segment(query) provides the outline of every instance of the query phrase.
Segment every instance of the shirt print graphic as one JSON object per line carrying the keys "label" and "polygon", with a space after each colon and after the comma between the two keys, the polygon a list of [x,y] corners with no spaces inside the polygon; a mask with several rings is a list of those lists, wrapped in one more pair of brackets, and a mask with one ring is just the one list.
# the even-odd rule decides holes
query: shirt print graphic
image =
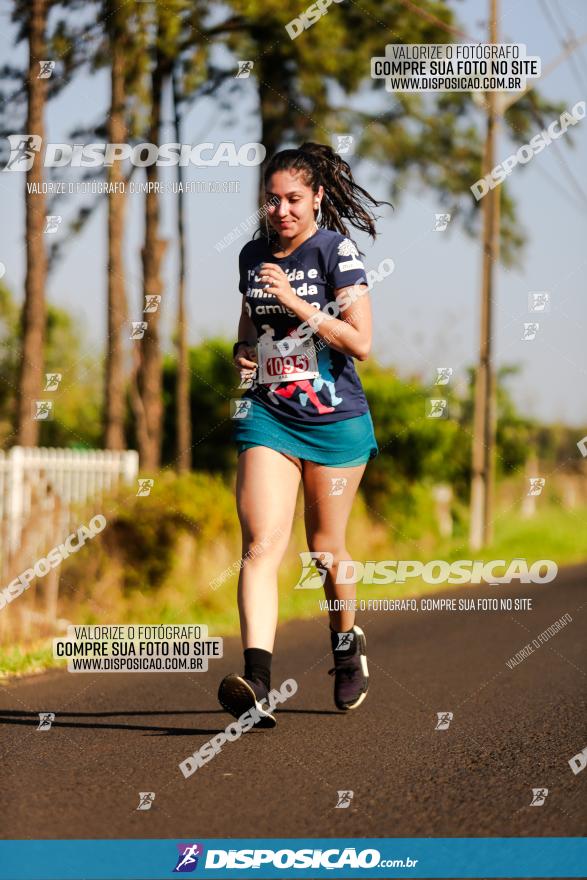
{"label": "shirt print graphic", "polygon": [[[290,399],[299,391],[297,399],[302,406],[306,407],[309,400],[319,414],[334,412],[334,406],[325,406],[320,400],[316,393],[326,384],[330,387],[331,400],[341,403],[343,399],[336,396],[335,385],[330,368],[330,358],[323,347],[317,352],[318,366],[320,377],[313,380],[304,379],[287,383],[283,382],[276,382],[268,386],[268,397],[275,405],[279,407],[279,398]],[[275,331],[271,326],[265,324],[263,337],[274,338]],[[295,328],[291,328],[287,335],[292,335]],[[323,364],[326,356],[329,365]],[[330,378],[323,379],[325,372]]]}
{"label": "shirt print graphic", "polygon": [[[335,290],[367,282],[365,271],[356,247],[350,239],[333,230],[317,230],[287,257],[279,258],[272,255],[264,239],[252,240],[242,250],[239,258],[240,278],[239,289],[246,297],[245,309],[255,326],[258,340],[277,341],[295,333],[301,323],[300,319],[263,288],[259,275],[262,262],[275,263],[283,269],[293,290],[318,310],[335,300]],[[319,377],[265,384],[255,381],[244,396],[257,400],[277,415],[299,422],[332,422],[365,414],[369,408],[352,358],[332,348],[315,333],[312,338],[316,351]]]}

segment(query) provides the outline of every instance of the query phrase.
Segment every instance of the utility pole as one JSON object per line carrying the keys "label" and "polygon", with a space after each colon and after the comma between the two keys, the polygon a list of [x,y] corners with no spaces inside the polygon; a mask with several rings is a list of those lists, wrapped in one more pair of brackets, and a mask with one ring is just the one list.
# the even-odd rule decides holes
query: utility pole
{"label": "utility pole", "polygon": [[[475,378],[475,389],[469,543],[472,550],[477,550],[492,540],[492,534],[495,428],[495,381],[493,367],[492,320],[494,285],[494,271],[499,241],[499,187],[494,187],[484,196],[483,211],[482,300],[481,304],[480,345],[479,361]],[[483,175],[488,174],[494,166],[496,131],[498,119],[498,96],[496,92],[487,92],[486,138],[483,160]],[[498,19],[497,8],[498,0],[490,0],[489,43],[498,43],[497,23]]]}
{"label": "utility pole", "polygon": [[[492,333],[493,273],[499,257],[500,229],[500,208],[501,192],[499,186],[491,188],[484,198],[483,211],[483,245],[481,322],[479,363],[475,379],[475,407],[474,416],[469,545],[473,551],[491,542],[493,535],[493,493],[495,474],[496,389],[492,360]],[[493,92],[487,94],[487,105],[486,138],[483,165],[483,175],[487,174],[494,166],[495,147],[499,118],[537,84],[533,81],[520,93],[507,96]],[[587,33],[583,33],[542,71],[542,79],[563,62],[574,51],[587,42]],[[497,11],[498,0],[490,0],[489,41],[494,43],[498,42],[497,22],[498,18]]]}

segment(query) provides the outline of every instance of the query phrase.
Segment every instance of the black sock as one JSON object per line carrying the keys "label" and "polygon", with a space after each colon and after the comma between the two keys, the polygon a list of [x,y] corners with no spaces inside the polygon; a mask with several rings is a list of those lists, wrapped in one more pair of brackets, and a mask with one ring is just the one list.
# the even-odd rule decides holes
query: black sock
{"label": "black sock", "polygon": [[263,649],[255,648],[246,648],[244,652],[245,669],[244,676],[247,679],[252,680],[256,679],[262,681],[269,691],[270,687],[271,667],[272,653]]}
{"label": "black sock", "polygon": [[[350,656],[357,652],[357,642],[356,637],[352,629],[345,631],[334,631],[330,627],[332,650],[335,657],[339,657]],[[345,638],[343,637],[350,634],[350,638]]]}

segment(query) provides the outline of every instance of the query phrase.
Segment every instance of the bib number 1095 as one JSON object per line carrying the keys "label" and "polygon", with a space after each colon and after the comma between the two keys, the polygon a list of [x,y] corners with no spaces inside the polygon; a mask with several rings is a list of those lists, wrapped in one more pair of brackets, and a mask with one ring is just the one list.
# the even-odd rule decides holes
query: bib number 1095
{"label": "bib number 1095", "polygon": [[272,377],[277,377],[283,374],[290,374],[301,371],[307,371],[309,367],[308,359],[305,355],[299,354],[294,356],[290,355],[273,357],[268,357],[266,365],[268,375]]}
{"label": "bib number 1095", "polygon": [[258,352],[259,374],[258,381],[262,384],[272,384],[282,382],[289,382],[315,378],[320,375],[317,366],[317,360],[315,348],[311,340],[306,340],[299,346],[300,350],[289,354],[281,354],[278,341],[272,340],[267,342],[263,340],[258,343]]}

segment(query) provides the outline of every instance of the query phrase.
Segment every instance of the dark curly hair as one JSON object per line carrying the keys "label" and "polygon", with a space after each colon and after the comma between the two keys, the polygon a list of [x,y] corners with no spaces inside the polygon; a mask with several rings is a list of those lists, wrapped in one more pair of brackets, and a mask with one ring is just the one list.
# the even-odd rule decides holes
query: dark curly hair
{"label": "dark curly hair", "polygon": [[[305,184],[317,192],[320,185],[324,187],[324,194],[321,204],[321,227],[338,231],[349,238],[349,231],[343,220],[348,220],[351,226],[368,233],[374,239],[377,235],[375,223],[376,218],[368,209],[368,205],[377,206],[387,204],[393,207],[390,202],[378,201],[354,181],[350,166],[344,159],[329,146],[313,142],[305,142],[297,149],[288,149],[277,152],[271,159],[264,170],[265,185],[276,171],[290,170],[299,171]],[[272,239],[272,231],[267,225],[262,223],[258,231],[262,237],[267,238],[267,228]]]}

